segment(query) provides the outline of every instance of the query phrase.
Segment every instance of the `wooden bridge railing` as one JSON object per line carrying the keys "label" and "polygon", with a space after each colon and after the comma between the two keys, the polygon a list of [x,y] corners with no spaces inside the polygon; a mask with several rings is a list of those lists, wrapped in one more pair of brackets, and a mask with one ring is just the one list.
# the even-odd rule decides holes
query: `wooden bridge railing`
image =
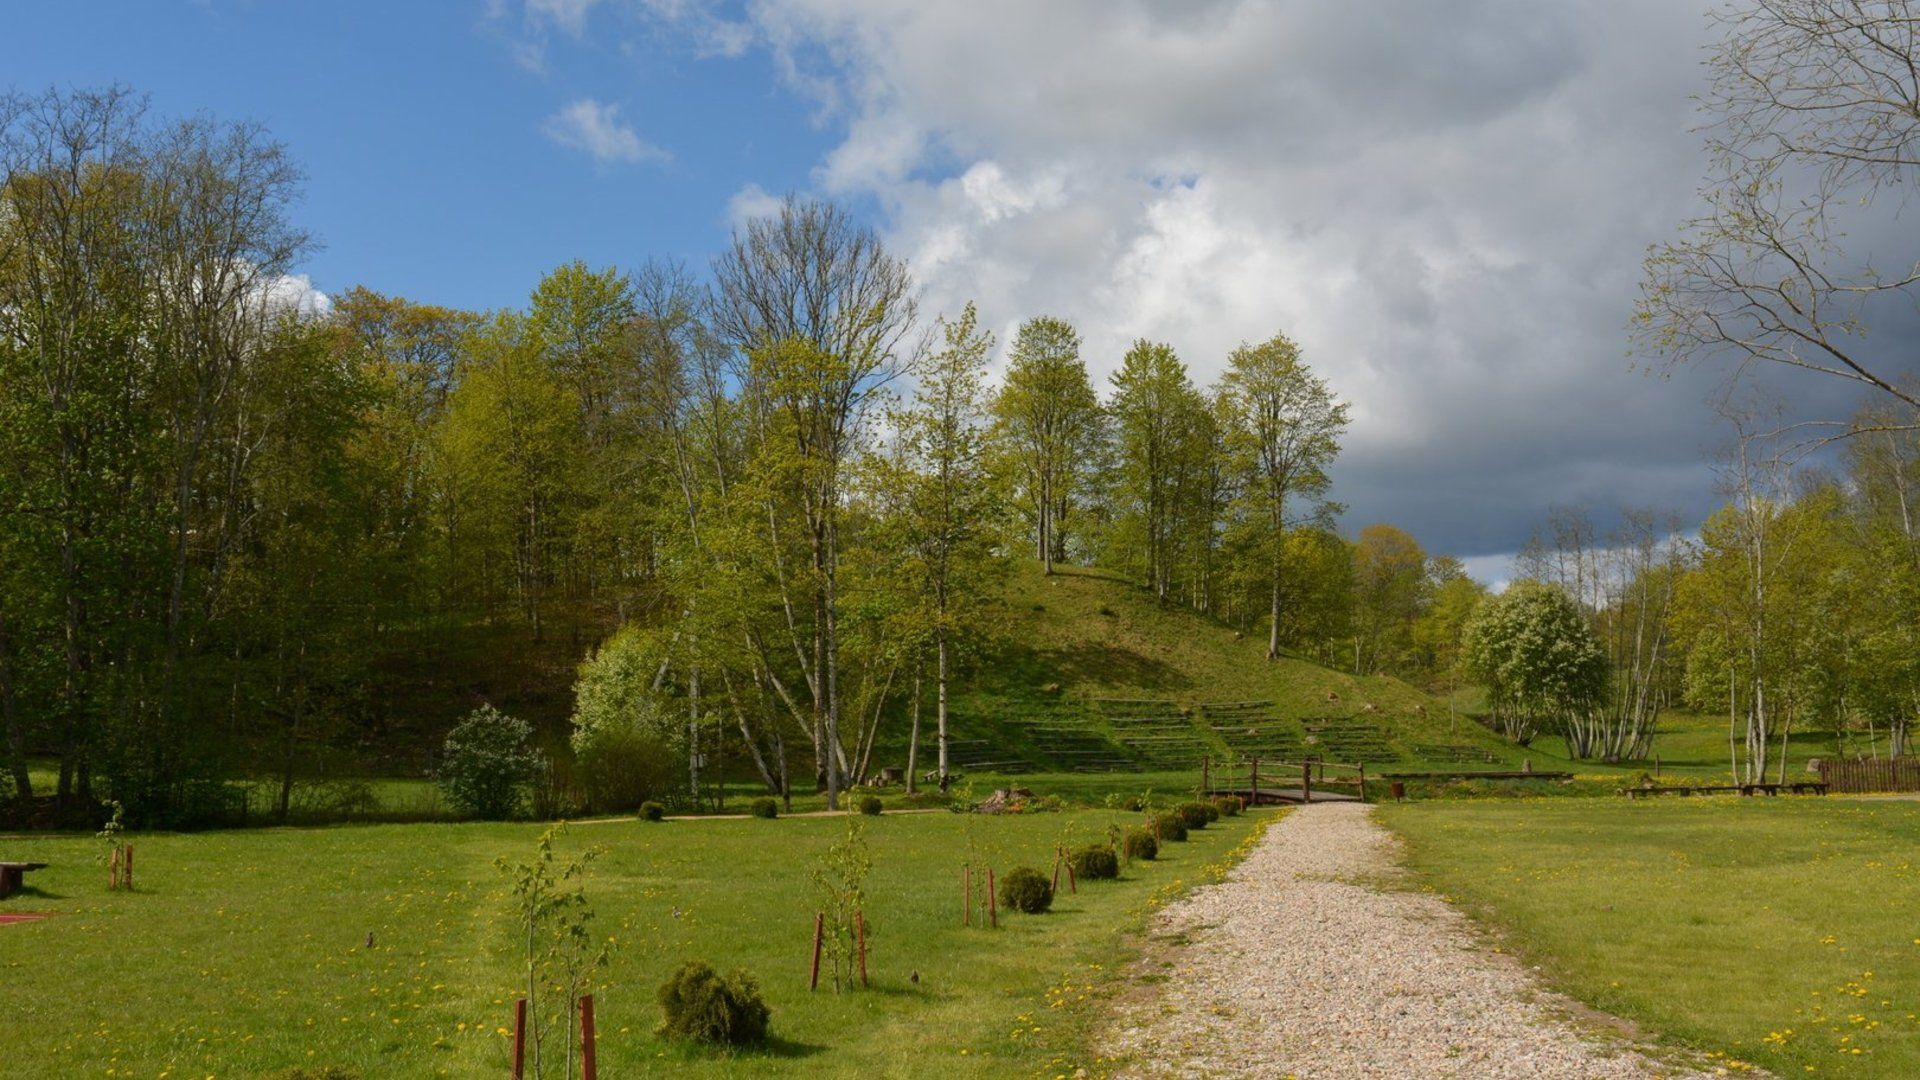
{"label": "wooden bridge railing", "polygon": [[1312,803],[1317,793],[1337,799],[1367,801],[1365,763],[1338,763],[1311,759],[1291,760],[1252,758],[1236,762],[1215,763],[1209,755],[1201,760],[1201,790],[1209,794],[1247,794],[1249,806],[1258,803],[1264,792],[1275,801],[1293,801],[1292,794],[1297,791],[1301,802]]}

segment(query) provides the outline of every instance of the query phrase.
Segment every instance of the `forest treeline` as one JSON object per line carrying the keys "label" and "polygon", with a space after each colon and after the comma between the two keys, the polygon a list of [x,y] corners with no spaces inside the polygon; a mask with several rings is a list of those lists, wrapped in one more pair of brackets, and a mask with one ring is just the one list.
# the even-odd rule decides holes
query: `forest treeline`
{"label": "forest treeline", "polygon": [[1469,677],[1494,686],[1497,723],[1522,742],[1547,729],[1593,757],[1639,756],[1659,710],[1681,701],[1760,717],[1749,758],[1792,725],[1864,722],[1903,732],[1915,705],[1916,551],[1907,495],[1916,471],[1910,431],[1856,443],[1844,475],[1746,487],[1688,543],[1679,524],[1636,515],[1612,538],[1563,513],[1528,554],[1527,571],[1569,599],[1603,659],[1598,683],[1541,705],[1466,654],[1472,620],[1493,605],[1462,567],[1387,524],[1340,536],[1327,475],[1348,410],[1284,334],[1236,348],[1205,387],[1170,343],[1137,340],[1098,386],[1071,323],[1043,315],[1019,323],[991,380],[998,343],[972,310],[920,312],[909,268],[840,206],[795,198],[738,230],[704,274],[671,262],[551,269],[520,308],[472,313],[352,287],[316,304],[293,276],[311,242],[293,218],[300,178],[285,149],[256,126],[152,120],[133,94],[112,90],[9,98],[0,104],[0,711],[6,776],[16,794],[39,795],[29,763],[51,760],[59,799],[117,798],[142,821],[192,820],[231,778],[277,779],[281,811],[322,762],[378,741],[386,691],[457,627],[506,626],[528,644],[585,625],[572,745],[677,761],[697,786],[703,746],[724,736],[772,791],[821,786],[832,796],[869,772],[877,744],[925,741],[936,775],[946,776],[948,702],[957,677],[988,654],[1009,613],[994,609],[1010,559],[1099,565],[1127,573],[1155,595],[1327,664],[1454,689]]}

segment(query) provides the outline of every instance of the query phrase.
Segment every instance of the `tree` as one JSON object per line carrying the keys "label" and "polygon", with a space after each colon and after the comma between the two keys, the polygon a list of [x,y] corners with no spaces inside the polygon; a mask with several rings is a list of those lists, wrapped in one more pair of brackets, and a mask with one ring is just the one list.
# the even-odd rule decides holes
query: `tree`
{"label": "tree", "polygon": [[[1905,407],[1907,425],[1920,401],[1899,349],[1879,349],[1867,336],[1884,317],[1902,318],[1920,296],[1920,262],[1908,234],[1887,227],[1920,169],[1920,80],[1916,80],[1918,21],[1904,0],[1746,0],[1719,15],[1726,32],[1710,58],[1711,85],[1703,101],[1713,170],[1701,192],[1707,211],[1684,226],[1681,238],[1651,253],[1636,317],[1641,344],[1675,364],[1731,356],[1738,372],[1755,362],[1801,369],[1863,385]],[[1848,228],[1871,241],[1847,239]]]}
{"label": "tree", "polygon": [[757,396],[772,439],[765,442],[798,490],[812,576],[812,637],[810,655],[802,653],[819,739],[828,807],[837,808],[841,779],[841,707],[838,579],[843,472],[855,454],[866,409],[896,370],[916,316],[912,284],[906,265],[888,254],[872,229],[856,224],[842,207],[788,197],[773,215],[750,222],[714,264],[716,325],[750,361],[748,392]]}
{"label": "tree", "polygon": [[1587,757],[1591,751],[1587,721],[1606,696],[1607,659],[1576,602],[1559,588],[1524,579],[1483,604],[1464,627],[1463,648],[1468,671],[1487,688],[1494,719],[1508,739],[1527,746],[1543,728],[1560,731],[1566,739],[1570,756]]}
{"label": "tree", "polygon": [[[976,309],[970,302],[957,319],[940,321],[940,345],[915,365],[916,389],[910,406],[890,414],[895,432],[892,455],[876,463],[877,486],[887,509],[881,543],[898,552],[899,585],[913,598],[903,614],[905,637],[930,640],[935,661],[936,721],[939,787],[945,792],[949,775],[949,694],[955,642],[979,630],[987,581],[996,565],[992,551],[1000,536],[997,507],[1002,503],[989,481],[985,459],[985,365],[993,344],[991,334],[978,329]],[[912,786],[918,735],[917,725],[909,745],[908,782]],[[917,674],[914,713],[918,719]]]}
{"label": "tree", "polygon": [[1182,545],[1194,535],[1189,523],[1205,493],[1205,459],[1213,454],[1211,416],[1172,346],[1141,339],[1125,354],[1120,370],[1112,376],[1115,393],[1109,405],[1116,451],[1114,495],[1131,533],[1138,535],[1147,584],[1162,602],[1168,599],[1183,554]]}
{"label": "tree", "polygon": [[1374,524],[1363,528],[1354,547],[1355,674],[1373,674],[1402,662],[1412,651],[1414,625],[1426,604],[1428,559],[1416,540],[1403,530],[1388,524]]}
{"label": "tree", "polygon": [[1298,346],[1281,334],[1263,343],[1239,346],[1229,357],[1229,369],[1221,381],[1228,421],[1223,439],[1239,475],[1245,512],[1265,525],[1259,543],[1266,553],[1270,593],[1269,661],[1279,658],[1284,576],[1284,539],[1289,529],[1300,523],[1330,519],[1335,507],[1324,499],[1330,483],[1325,470],[1339,451],[1338,439],[1348,422],[1348,406],[1336,400],[1325,381],[1313,375],[1301,359]]}
{"label": "tree", "polygon": [[1090,471],[1101,432],[1102,411],[1079,353],[1080,338],[1071,325],[1057,317],[1039,316],[1022,323],[1013,343],[1003,386],[993,403],[997,439],[1025,511],[1034,526],[1035,551],[1048,575],[1056,562],[1066,559],[1066,523]]}

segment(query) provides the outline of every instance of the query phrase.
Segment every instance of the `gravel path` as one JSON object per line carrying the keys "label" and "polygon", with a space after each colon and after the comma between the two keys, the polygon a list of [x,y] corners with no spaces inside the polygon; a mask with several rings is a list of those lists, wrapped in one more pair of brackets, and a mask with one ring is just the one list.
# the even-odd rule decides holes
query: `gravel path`
{"label": "gravel path", "polygon": [[1158,915],[1155,931],[1185,944],[1151,952],[1134,974],[1143,989],[1121,1003],[1110,1045],[1128,1060],[1126,1075],[1144,1077],[1297,1077],[1626,1078],[1702,1075],[1664,1065],[1570,1017],[1583,1010],[1541,989],[1529,971],[1509,956],[1487,951],[1463,916],[1437,897],[1370,886],[1396,871],[1396,840],[1359,804],[1317,804],[1292,811],[1221,884],[1201,888]]}

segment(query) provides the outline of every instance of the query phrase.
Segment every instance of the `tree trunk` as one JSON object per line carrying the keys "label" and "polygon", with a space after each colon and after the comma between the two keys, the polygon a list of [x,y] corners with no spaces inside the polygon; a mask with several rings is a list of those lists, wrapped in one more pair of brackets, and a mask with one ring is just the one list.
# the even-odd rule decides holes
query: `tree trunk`
{"label": "tree trunk", "polygon": [[911,795],[916,792],[917,751],[920,737],[922,705],[922,681],[921,662],[916,661],[913,685],[913,700],[911,712],[911,727],[905,779],[907,794]]}
{"label": "tree trunk", "polygon": [[25,740],[18,716],[15,674],[10,635],[4,612],[0,612],[0,729],[5,733],[8,769],[14,783],[16,796],[22,800],[31,799],[33,792],[26,756]]}
{"label": "tree trunk", "polygon": [[948,719],[949,650],[946,632],[943,626],[937,636],[937,699],[936,714],[937,720],[939,788],[943,794],[947,791],[950,780],[950,745]]}

